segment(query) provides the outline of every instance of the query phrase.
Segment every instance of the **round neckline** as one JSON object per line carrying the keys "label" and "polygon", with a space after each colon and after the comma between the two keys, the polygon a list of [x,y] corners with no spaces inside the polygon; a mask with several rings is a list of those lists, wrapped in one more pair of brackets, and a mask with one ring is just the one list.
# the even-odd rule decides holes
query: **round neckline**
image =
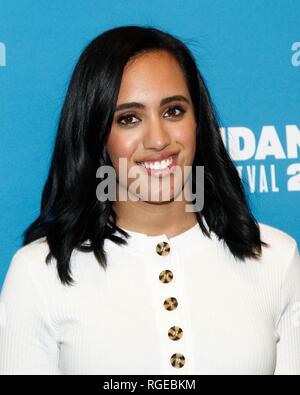
{"label": "round neckline", "polygon": [[149,235],[145,233],[142,232],[132,231],[128,229],[123,227],[118,227],[129,234],[133,236],[146,238],[150,240],[151,239],[153,240],[158,239],[165,238],[172,241],[178,238],[184,237],[198,228],[200,228],[198,221],[197,223],[193,225],[193,226],[182,232],[181,233],[171,237],[169,237],[164,233],[156,235]]}
{"label": "round neckline", "polygon": [[[179,234],[175,235],[176,236],[169,237],[164,233],[157,235],[149,235],[145,233],[130,230],[124,227],[118,227],[127,233],[131,236],[132,240],[133,238],[141,240],[155,241],[158,239],[162,239],[162,238],[166,239],[171,242],[176,241],[180,241],[185,239],[189,236],[200,232],[203,233],[199,223],[198,220],[195,225],[184,231]],[[208,232],[210,232],[210,230],[204,216],[202,214],[202,220],[204,225]]]}
{"label": "round neckline", "polygon": [[[163,233],[158,235],[148,235],[145,233],[130,230],[124,227],[118,226],[120,230],[121,230],[127,233],[129,237],[126,240],[126,244],[118,247],[132,252],[133,253],[138,253],[145,254],[151,256],[156,250],[157,245],[162,242],[170,244],[172,250],[174,246],[179,250],[186,248],[187,245],[201,247],[201,248],[205,246],[209,243],[209,238],[205,237],[201,228],[199,222],[198,222],[191,227],[183,232],[172,237],[168,237],[167,235]],[[204,217],[202,215],[202,220],[204,225],[210,234],[210,232],[208,225]],[[108,242],[109,246],[112,244]]]}

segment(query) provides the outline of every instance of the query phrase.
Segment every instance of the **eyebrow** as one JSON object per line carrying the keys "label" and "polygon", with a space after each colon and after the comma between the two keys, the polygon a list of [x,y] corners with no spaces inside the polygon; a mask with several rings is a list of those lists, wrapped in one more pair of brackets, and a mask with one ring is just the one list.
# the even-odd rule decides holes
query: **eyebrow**
{"label": "eyebrow", "polygon": [[[124,103],[117,106],[115,112],[126,109],[134,108],[145,109],[146,107],[144,104],[136,102],[127,102],[129,103]],[[161,107],[166,104],[177,101],[183,101],[190,104],[190,101],[184,96],[180,95],[176,95],[176,96],[167,97],[161,100],[160,104],[160,108]]]}

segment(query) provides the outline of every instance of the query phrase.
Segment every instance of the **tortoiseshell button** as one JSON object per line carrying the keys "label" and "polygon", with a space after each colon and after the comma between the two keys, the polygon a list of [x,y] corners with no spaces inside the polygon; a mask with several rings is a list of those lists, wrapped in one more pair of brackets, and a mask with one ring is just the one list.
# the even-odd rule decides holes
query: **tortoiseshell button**
{"label": "tortoiseshell button", "polygon": [[182,368],[185,364],[185,358],[182,354],[178,353],[174,354],[173,354],[170,360],[171,364],[174,368]]}
{"label": "tortoiseshell button", "polygon": [[170,245],[166,242],[161,242],[157,244],[156,249],[157,254],[159,254],[161,256],[167,256],[170,252]]}
{"label": "tortoiseshell button", "polygon": [[171,311],[177,308],[178,304],[178,302],[176,298],[172,297],[168,298],[164,301],[164,306],[166,310]]}
{"label": "tortoiseshell button", "polygon": [[169,338],[174,341],[177,341],[181,339],[183,335],[183,331],[180,327],[176,326],[174,326],[169,329],[168,334]]}
{"label": "tortoiseshell button", "polygon": [[170,283],[173,279],[173,275],[172,271],[169,270],[165,270],[160,273],[159,278],[162,283]]}

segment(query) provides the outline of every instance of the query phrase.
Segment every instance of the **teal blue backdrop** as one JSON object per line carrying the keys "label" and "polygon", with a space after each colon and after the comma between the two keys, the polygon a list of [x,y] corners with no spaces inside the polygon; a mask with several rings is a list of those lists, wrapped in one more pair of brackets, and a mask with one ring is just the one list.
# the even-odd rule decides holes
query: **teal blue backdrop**
{"label": "teal blue backdrop", "polygon": [[22,234],[26,226],[38,215],[41,193],[50,161],[59,113],[73,67],[85,45],[98,34],[112,27],[131,24],[154,26],[166,30],[182,39],[191,49],[206,80],[220,117],[224,141],[243,178],[253,212],[259,221],[276,227],[290,234],[300,243],[300,230],[299,226],[300,168],[299,154],[300,138],[300,0],[154,0],[148,1],[134,0],[0,0],[0,180],[1,184],[0,199],[1,216],[0,233],[0,289],[13,253],[21,246]]}

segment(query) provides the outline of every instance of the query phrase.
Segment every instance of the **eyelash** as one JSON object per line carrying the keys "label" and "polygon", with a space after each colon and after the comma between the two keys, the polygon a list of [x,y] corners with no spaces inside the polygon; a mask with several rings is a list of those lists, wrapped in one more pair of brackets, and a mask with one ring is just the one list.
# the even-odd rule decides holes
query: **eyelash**
{"label": "eyelash", "polygon": [[[117,123],[121,125],[122,126],[135,125],[133,124],[139,123],[137,122],[130,123],[126,124],[120,122],[124,119],[126,120],[127,118],[136,117],[134,113],[129,113],[121,116],[117,119]],[[175,110],[177,109],[181,111],[181,114],[180,114],[174,117],[176,118],[179,117],[179,116],[184,114],[187,111],[180,106],[172,106],[174,107],[169,107],[167,112],[171,110]]]}

